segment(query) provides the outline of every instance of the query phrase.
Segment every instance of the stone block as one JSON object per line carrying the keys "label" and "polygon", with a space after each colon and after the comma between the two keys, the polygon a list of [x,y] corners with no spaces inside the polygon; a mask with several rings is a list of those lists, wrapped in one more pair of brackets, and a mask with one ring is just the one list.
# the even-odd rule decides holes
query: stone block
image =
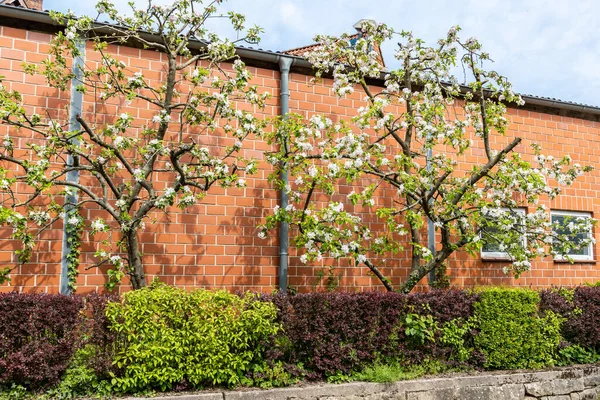
{"label": "stone block", "polygon": [[[404,399],[404,391],[399,389],[395,384],[386,384],[364,383],[359,383],[315,385],[303,387],[283,388],[279,389],[265,390],[239,391],[225,392],[224,400],[286,400],[291,399],[314,400],[339,400],[343,399],[362,400],[385,400],[399,398]],[[401,393],[402,397],[394,397],[397,393]]]}
{"label": "stone block", "polygon": [[405,393],[373,393],[375,394],[370,394],[358,396],[353,395],[349,396],[340,397],[330,396],[324,396],[322,397],[320,396],[316,399],[321,400],[405,400]]}
{"label": "stone block", "polygon": [[399,391],[412,392],[418,392],[442,389],[452,389],[461,386],[457,382],[455,378],[435,378],[433,379],[419,380],[403,381],[397,382],[395,385]]}
{"label": "stone block", "polygon": [[598,394],[597,396],[596,390],[592,389],[587,389],[580,393],[580,400],[597,400],[598,398]]}
{"label": "stone block", "polygon": [[508,384],[502,386],[502,391],[506,399],[521,399],[525,397],[525,389],[523,384]]}
{"label": "stone block", "polygon": [[528,394],[534,397],[538,397],[547,396],[553,395],[552,386],[551,382],[533,382],[524,385],[526,394]]}
{"label": "stone block", "polygon": [[[204,393],[174,396],[170,396],[152,397],[152,400],[174,400],[172,399],[181,400],[224,400],[223,393],[219,392],[213,393]],[[122,400],[148,400],[147,397],[127,397]]]}
{"label": "stone block", "polygon": [[600,374],[594,374],[592,375],[584,376],[583,380],[586,387],[593,387],[600,386]]}
{"label": "stone block", "polygon": [[552,381],[551,385],[552,387],[552,393],[555,395],[570,394],[570,393],[583,391],[585,388],[583,379],[580,377],[573,379],[559,379]]}
{"label": "stone block", "polygon": [[455,398],[463,400],[510,400],[505,395],[501,387],[491,386],[485,386],[483,387],[473,387],[459,388],[456,390],[456,394]]}
{"label": "stone block", "polygon": [[467,400],[505,400],[522,399],[525,394],[524,386],[521,384],[508,384],[510,385],[496,386],[464,387],[456,389],[456,399]]}
{"label": "stone block", "polygon": [[444,400],[455,399],[455,390],[452,388],[445,388],[443,389],[438,389],[425,391],[413,392],[406,392],[406,400]]}
{"label": "stone block", "polygon": [[569,369],[565,371],[561,371],[559,378],[560,379],[567,379],[569,380],[582,378],[584,376],[584,372],[582,369],[576,368],[572,368],[574,369]]}
{"label": "stone block", "polygon": [[564,395],[570,393],[583,391],[585,388],[583,379],[580,377],[577,379],[556,379],[552,381],[548,381],[536,382],[525,384],[525,390],[527,394],[535,397]]}
{"label": "stone block", "polygon": [[585,378],[585,376],[594,375],[600,375],[600,367],[596,366],[587,366],[582,368],[584,376]]}
{"label": "stone block", "polygon": [[516,373],[514,374],[505,374],[462,376],[452,378],[456,387],[469,387],[492,386],[498,386],[510,384],[520,384],[540,380],[535,378],[534,373]]}

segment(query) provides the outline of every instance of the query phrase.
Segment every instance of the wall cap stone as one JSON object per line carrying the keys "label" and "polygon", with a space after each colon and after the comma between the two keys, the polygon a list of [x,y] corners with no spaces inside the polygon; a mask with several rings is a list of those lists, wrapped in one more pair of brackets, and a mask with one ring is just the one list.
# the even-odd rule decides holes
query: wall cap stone
{"label": "wall cap stone", "polygon": [[419,400],[453,399],[474,400],[492,399],[496,400],[531,399],[557,400],[598,399],[596,392],[600,393],[600,365],[582,365],[538,371],[520,371],[510,372],[504,371],[480,373],[470,375],[462,373],[445,376],[403,381],[392,383],[377,383],[357,382],[341,384],[325,384],[305,385],[267,390],[253,389],[180,395],[176,394],[150,398],[138,397],[129,397],[124,400],[382,400],[386,399]]}

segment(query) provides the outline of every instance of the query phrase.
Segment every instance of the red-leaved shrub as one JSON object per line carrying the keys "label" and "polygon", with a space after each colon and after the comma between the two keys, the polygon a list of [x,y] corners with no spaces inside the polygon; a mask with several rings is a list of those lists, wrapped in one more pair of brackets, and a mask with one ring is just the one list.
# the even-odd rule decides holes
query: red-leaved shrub
{"label": "red-leaved shrub", "polygon": [[57,383],[61,375],[66,369],[75,350],[76,334],[79,321],[79,314],[83,303],[81,297],[70,297],[61,295],[2,293],[0,297],[0,385],[15,383],[33,388],[45,387]]}
{"label": "red-leaved shrub", "polygon": [[432,315],[434,320],[439,325],[459,317],[465,319],[473,315],[473,304],[478,296],[462,291],[451,290],[409,295],[377,292],[359,293],[323,293],[301,294],[293,296],[275,295],[271,299],[279,309],[279,321],[282,325],[284,334],[278,338],[267,355],[268,360],[282,361],[289,366],[301,363],[309,373],[308,378],[319,379],[339,373],[347,373],[358,370],[379,359],[406,359],[411,362],[418,362],[430,355],[442,356],[445,350],[435,342],[420,344],[407,340],[402,323],[407,314]]}
{"label": "red-leaved shrub", "polygon": [[115,372],[116,368],[113,364],[115,348],[115,343],[117,339],[116,333],[110,329],[110,323],[106,315],[106,307],[109,302],[121,302],[120,297],[115,294],[105,294],[91,293],[84,298],[83,319],[79,329],[77,347],[82,348],[89,346],[92,353],[90,354],[87,366],[92,369],[98,378],[108,378],[111,372]]}
{"label": "red-leaved shrub", "polygon": [[562,335],[564,339],[571,343],[595,350],[600,351],[600,312],[600,287],[596,287],[580,286],[573,289],[556,289],[544,290],[540,292],[540,310],[550,310],[562,316],[565,320],[562,325]]}

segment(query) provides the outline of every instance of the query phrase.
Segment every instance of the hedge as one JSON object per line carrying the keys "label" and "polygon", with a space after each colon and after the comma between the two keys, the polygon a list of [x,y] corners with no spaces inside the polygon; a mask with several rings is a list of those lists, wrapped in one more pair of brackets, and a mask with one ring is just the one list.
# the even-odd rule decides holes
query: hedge
{"label": "hedge", "polygon": [[[292,296],[278,295],[271,298],[279,310],[278,319],[284,329],[269,354],[270,361],[282,360],[288,365],[301,364],[309,371],[308,378],[320,379],[342,373],[347,374],[361,369],[364,365],[377,361],[401,358],[414,363],[421,362],[431,354],[441,355],[450,353],[450,349],[439,342],[440,332],[437,328],[453,320],[473,313],[473,304],[478,296],[464,291],[451,290],[409,295],[394,293],[324,293],[302,294]],[[415,326],[420,320],[425,325],[412,333],[403,328],[410,314]],[[425,315],[431,315],[431,320],[426,319]],[[426,337],[430,331],[431,338]]]}
{"label": "hedge", "polygon": [[539,301],[539,294],[532,290],[516,288],[512,289],[502,288],[491,288],[481,292],[481,298],[475,305],[475,318],[478,323],[479,333],[474,337],[475,345],[485,356],[484,367],[491,369],[508,369],[539,368],[554,365],[556,360],[556,356],[561,337],[560,331],[561,321],[553,312],[549,311],[543,316],[539,313],[538,307]]}
{"label": "hedge", "polygon": [[600,360],[600,329],[595,322],[600,316],[600,287],[584,287],[535,291],[529,289],[493,288],[472,291],[452,290],[410,294],[386,293],[318,293],[291,295],[236,295],[221,291],[194,290],[190,292],[158,284],[146,289],[127,293],[122,298],[94,294],[86,297],[13,293],[0,295],[0,390],[32,392],[39,398],[45,390],[49,398],[71,398],[78,395],[117,394],[200,388],[214,386],[284,386],[303,380],[341,380],[367,376],[363,371],[375,371],[378,365],[389,365],[388,370],[418,368],[422,373],[454,370],[534,368]]}

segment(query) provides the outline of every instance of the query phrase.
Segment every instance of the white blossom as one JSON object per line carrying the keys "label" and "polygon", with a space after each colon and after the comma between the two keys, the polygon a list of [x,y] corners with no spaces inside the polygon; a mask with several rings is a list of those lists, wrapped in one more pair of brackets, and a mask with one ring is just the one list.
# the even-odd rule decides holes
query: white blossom
{"label": "white blossom", "polygon": [[91,227],[94,231],[102,231],[107,228],[107,227],[103,220],[101,219],[97,219],[92,222]]}

